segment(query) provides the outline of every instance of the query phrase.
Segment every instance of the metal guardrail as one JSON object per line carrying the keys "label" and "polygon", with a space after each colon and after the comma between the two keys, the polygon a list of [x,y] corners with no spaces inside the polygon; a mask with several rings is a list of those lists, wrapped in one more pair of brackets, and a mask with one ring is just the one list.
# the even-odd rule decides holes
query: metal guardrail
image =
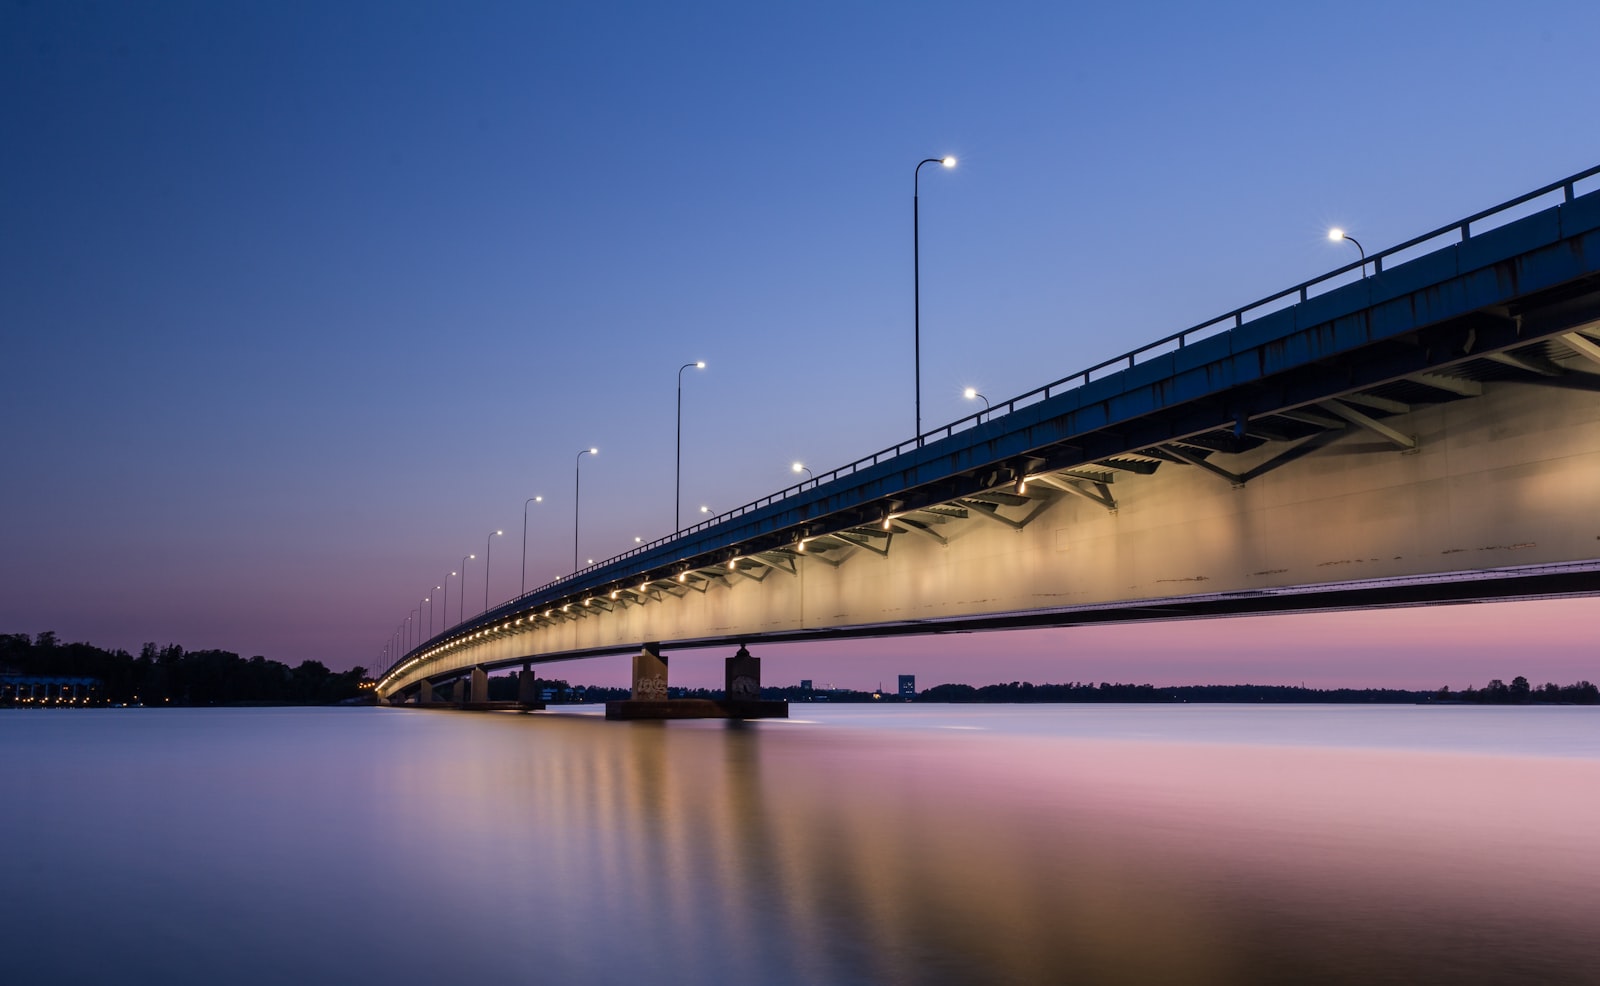
{"label": "metal guardrail", "polygon": [[1111,369],[1119,371],[1137,366],[1140,356],[1184,347],[1194,336],[1242,326],[1248,313],[1287,299],[1302,302],[1310,298],[1310,289],[1370,264],[1381,274],[1384,259],[1453,232],[1459,232],[1463,242],[1471,237],[1471,225],[1560,190],[1564,201],[1574,200],[1576,183],[1600,174],[1598,165],[1379,252],[1350,263],[1276,293],[1004,401],[903,442],[731,510],[657,540],[636,547],[522,594],[512,602],[553,589],[602,567],[667,545],[680,539],[759,509],[921,447],[927,441],[946,437],[968,427],[1089,383],[1095,374]]}
{"label": "metal guardrail", "polygon": [[[505,607],[568,585],[602,568],[666,546],[719,525],[920,448],[927,443],[1085,385],[1108,371],[1119,372],[1139,365],[1141,357],[1149,358],[1183,348],[1194,340],[1245,325],[1247,314],[1287,300],[1293,303],[1308,301],[1314,288],[1372,264],[1376,273],[1382,273],[1384,260],[1440,237],[1458,233],[1460,243],[1472,238],[1472,225],[1559,191],[1567,203],[1576,198],[1575,184],[1600,174],[1600,164],[1590,168],[1325,273],[1022,394],[887,448],[720,514],[675,533],[641,545],[526,592],[495,608]],[[457,627],[474,624],[469,620],[443,631],[435,640],[448,636]]]}

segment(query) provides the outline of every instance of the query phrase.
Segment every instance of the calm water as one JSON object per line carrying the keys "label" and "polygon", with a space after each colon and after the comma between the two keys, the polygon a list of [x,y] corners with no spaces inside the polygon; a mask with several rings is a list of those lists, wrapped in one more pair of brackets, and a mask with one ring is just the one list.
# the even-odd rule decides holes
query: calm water
{"label": "calm water", "polygon": [[133,710],[0,712],[4,794],[0,796],[0,983],[40,983],[1192,983],[1599,983],[1600,851],[1600,710],[1379,707],[796,707],[789,723],[609,723],[588,714],[469,714],[404,710]]}

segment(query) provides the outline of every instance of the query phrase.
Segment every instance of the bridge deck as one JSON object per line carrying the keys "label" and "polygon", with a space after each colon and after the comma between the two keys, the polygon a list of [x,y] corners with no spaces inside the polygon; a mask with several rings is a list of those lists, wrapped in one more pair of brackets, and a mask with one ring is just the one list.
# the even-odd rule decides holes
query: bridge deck
{"label": "bridge deck", "polygon": [[[867,458],[539,588],[422,644],[423,653],[513,620],[557,619],[562,606],[706,580],[708,573],[780,567],[811,547],[814,555],[845,544],[870,547],[882,531],[937,534],[926,521],[951,508],[999,514],[1002,506],[1025,506],[1029,481],[1110,505],[1113,473],[1148,473],[1164,464],[1201,467],[1239,484],[1315,451],[1341,428],[1359,427],[1401,445],[1408,439],[1382,422],[1415,406],[1474,397],[1486,381],[1520,379],[1600,391],[1600,376],[1573,368],[1600,369],[1600,311],[1600,190],[1577,195],[1576,185],[1600,174],[1597,167],[1368,258],[1374,273],[1355,263]],[[1214,455],[1255,450],[1270,443],[1283,449],[1249,475],[1235,475],[1210,461]],[[1489,230],[1474,232],[1473,225],[1542,196],[1559,197],[1558,204]],[[1440,238],[1456,240],[1430,252],[1414,255]]]}

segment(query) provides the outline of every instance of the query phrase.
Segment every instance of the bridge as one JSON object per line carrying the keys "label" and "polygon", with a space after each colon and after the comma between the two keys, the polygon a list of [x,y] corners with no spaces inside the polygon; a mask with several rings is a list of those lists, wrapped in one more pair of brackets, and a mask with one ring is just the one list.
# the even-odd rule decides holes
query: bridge
{"label": "bridge", "polygon": [[729,665],[730,697],[760,681],[745,644],[1600,593],[1600,167],[1595,167],[1430,232],[538,588],[429,639],[390,666],[376,684],[383,700],[431,699],[433,685],[470,676],[472,699],[487,698],[485,672],[543,662],[634,653],[634,699],[665,699],[667,650],[738,645]]}

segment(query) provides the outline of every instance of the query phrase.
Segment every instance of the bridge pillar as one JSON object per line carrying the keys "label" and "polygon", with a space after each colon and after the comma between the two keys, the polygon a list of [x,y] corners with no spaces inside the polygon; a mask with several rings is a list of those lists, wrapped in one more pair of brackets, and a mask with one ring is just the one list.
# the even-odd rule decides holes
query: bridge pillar
{"label": "bridge pillar", "polygon": [[470,703],[485,703],[489,702],[488,677],[486,671],[480,666],[473,668],[470,678]]}
{"label": "bridge pillar", "polygon": [[668,660],[660,654],[660,643],[651,642],[643,645],[642,651],[633,658],[632,685],[630,699],[634,701],[665,701],[668,697]]}
{"label": "bridge pillar", "polygon": [[525,706],[536,705],[540,700],[537,687],[537,678],[530,665],[524,665],[518,676],[518,703]]}
{"label": "bridge pillar", "polygon": [[725,671],[725,696],[729,702],[760,701],[760,659],[751,655],[742,644],[735,655],[726,660]]}
{"label": "bridge pillar", "polygon": [[418,700],[418,705],[430,705],[435,702],[434,689],[431,681],[423,680],[420,685]]}
{"label": "bridge pillar", "polygon": [[465,678],[457,678],[453,684],[452,689],[452,701],[456,704],[465,704],[467,697],[467,682]]}

